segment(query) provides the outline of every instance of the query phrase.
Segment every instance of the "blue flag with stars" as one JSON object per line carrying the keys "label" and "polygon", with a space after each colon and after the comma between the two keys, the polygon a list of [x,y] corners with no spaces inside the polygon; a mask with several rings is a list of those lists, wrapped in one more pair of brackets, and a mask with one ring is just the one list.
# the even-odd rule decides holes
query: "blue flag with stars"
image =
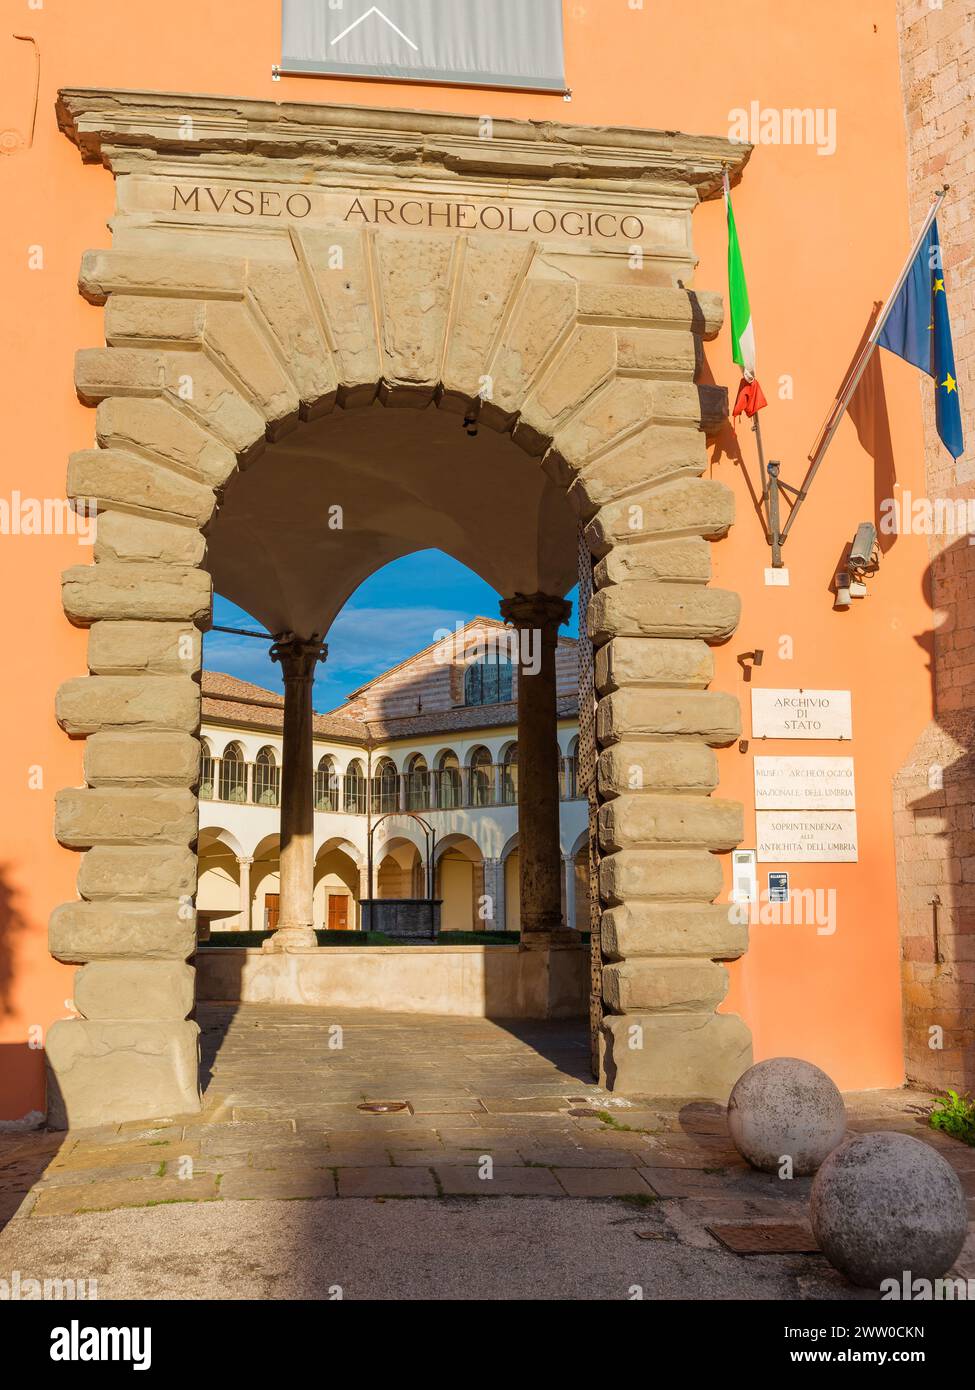
{"label": "blue flag with stars", "polygon": [[964,450],[960,407],[938,228],[935,220],[919,249],[878,340],[879,344],[933,377],[935,382],[936,419],[939,436],[953,458],[958,458]]}

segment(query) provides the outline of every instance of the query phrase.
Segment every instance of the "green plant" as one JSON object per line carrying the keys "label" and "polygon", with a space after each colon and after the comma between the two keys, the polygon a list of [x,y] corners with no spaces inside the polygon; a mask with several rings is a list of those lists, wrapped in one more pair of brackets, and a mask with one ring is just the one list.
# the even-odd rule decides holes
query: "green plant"
{"label": "green plant", "polygon": [[940,1130],[970,1145],[975,1146],[975,1101],[969,1096],[960,1096],[958,1092],[949,1089],[945,1095],[937,1098],[929,1122],[932,1127]]}

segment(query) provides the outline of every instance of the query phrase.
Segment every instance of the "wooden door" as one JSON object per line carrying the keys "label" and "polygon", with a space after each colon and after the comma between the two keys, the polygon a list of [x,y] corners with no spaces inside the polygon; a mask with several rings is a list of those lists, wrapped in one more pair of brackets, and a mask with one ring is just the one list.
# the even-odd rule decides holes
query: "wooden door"
{"label": "wooden door", "polygon": [[279,905],[280,901],[280,894],[267,893],[265,896],[265,930],[272,931],[277,929],[280,909]]}
{"label": "wooden door", "polygon": [[327,925],[329,930],[349,930],[349,899],[348,895],[331,894],[328,899],[328,920]]}

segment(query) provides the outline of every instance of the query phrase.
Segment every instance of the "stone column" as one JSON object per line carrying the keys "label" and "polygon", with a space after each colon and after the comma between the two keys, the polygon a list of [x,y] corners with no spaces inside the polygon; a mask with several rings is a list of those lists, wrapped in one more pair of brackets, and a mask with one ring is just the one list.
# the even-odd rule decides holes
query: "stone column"
{"label": "stone column", "polygon": [[503,865],[499,859],[484,859],[484,893],[491,895],[492,917],[481,922],[482,929],[490,931],[504,931]]}
{"label": "stone column", "polygon": [[246,931],[251,930],[251,904],[252,900],[251,887],[251,867],[254,861],[252,857],[240,856],[236,859],[239,867],[239,902],[240,906],[239,919],[239,930]]}
{"label": "stone column", "polygon": [[278,928],[264,944],[264,951],[303,950],[317,945],[313,927],[314,855],[313,842],[314,800],[312,690],[315,666],[327,656],[327,648],[316,634],[306,640],[288,632],[277,639],[271,649],[271,657],[282,664],[285,688],[280,811],[280,911]]}
{"label": "stone column", "polygon": [[521,913],[521,936],[523,946],[546,945],[565,934],[561,908],[561,861],[559,807],[559,751],[558,747],[555,655],[559,625],[569,617],[570,605],[559,597],[540,593],[529,595],[516,594],[500,604],[502,617],[513,624],[520,634],[517,699],[518,729],[518,795]]}
{"label": "stone column", "polygon": [[575,931],[575,901],[576,895],[575,872],[575,859],[568,856],[564,858],[565,894],[565,924],[568,929]]}

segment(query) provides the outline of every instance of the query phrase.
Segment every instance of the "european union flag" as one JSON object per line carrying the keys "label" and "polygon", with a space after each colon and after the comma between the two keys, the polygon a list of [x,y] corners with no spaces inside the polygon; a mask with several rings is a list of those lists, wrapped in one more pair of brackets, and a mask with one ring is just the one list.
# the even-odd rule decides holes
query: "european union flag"
{"label": "european union flag", "polygon": [[936,219],[932,224],[911,266],[877,343],[934,377],[936,385],[936,418],[939,437],[955,459],[964,451],[960,408],[938,230]]}

